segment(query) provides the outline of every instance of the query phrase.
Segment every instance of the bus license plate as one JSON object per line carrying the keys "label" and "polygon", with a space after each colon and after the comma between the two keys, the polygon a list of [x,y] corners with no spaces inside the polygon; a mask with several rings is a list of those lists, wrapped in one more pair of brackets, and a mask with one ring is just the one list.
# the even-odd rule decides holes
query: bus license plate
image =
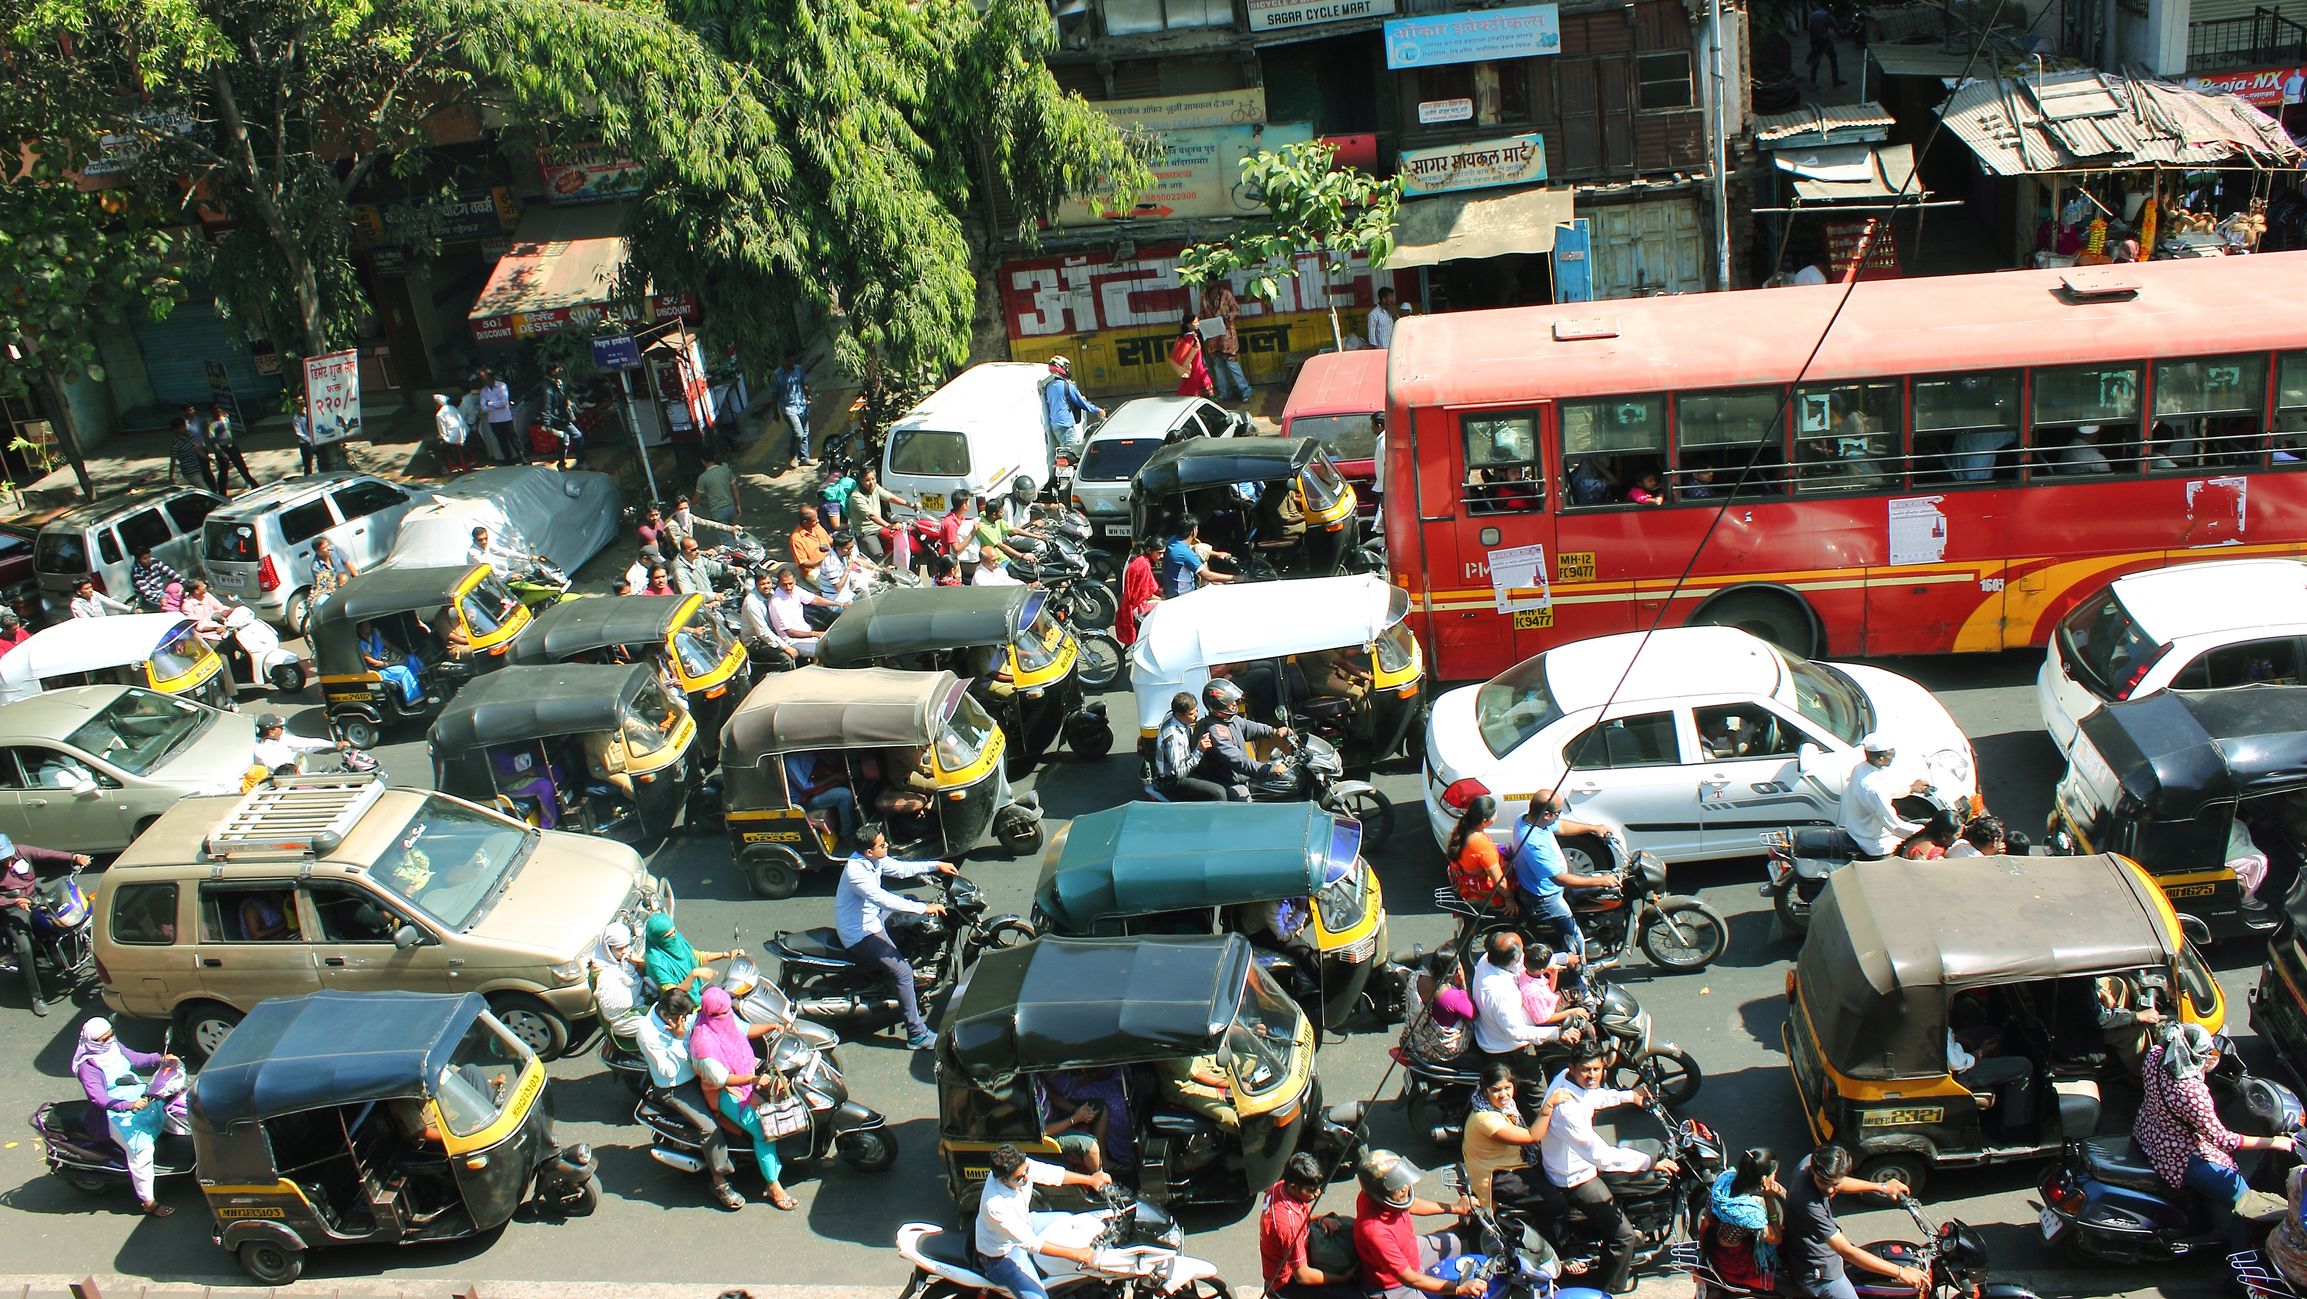
{"label": "bus license plate", "polygon": [[1517,630],[1530,630],[1550,628],[1553,624],[1553,612],[1550,607],[1542,609],[1518,611],[1513,614],[1513,628]]}

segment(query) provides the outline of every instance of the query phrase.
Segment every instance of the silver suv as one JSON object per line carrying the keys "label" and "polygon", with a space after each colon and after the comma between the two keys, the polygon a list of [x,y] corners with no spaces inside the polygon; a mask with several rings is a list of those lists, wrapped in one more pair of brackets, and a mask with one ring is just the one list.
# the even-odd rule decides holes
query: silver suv
{"label": "silver suv", "polygon": [[218,507],[205,521],[203,559],[207,577],[221,594],[251,607],[260,617],[302,635],[309,612],[313,541],[326,536],[338,556],[363,571],[381,561],[392,547],[403,514],[434,497],[429,490],[407,488],[365,473],[327,472],[275,483],[247,492]]}
{"label": "silver suv", "polygon": [[35,543],[34,565],[45,608],[60,617],[79,581],[92,577],[101,591],[133,607],[137,600],[129,578],[136,554],[149,547],[157,558],[189,577],[200,574],[200,535],[203,522],[222,501],[216,494],[188,487],[176,487],[89,504],[68,511],[42,526]]}

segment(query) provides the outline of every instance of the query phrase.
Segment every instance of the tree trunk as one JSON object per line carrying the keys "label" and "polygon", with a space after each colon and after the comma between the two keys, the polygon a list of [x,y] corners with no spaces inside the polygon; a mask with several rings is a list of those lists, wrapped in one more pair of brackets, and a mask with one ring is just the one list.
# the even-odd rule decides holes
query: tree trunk
{"label": "tree trunk", "polygon": [[58,443],[73,473],[84,500],[93,502],[96,494],[85,464],[79,427],[65,384],[53,367],[42,366],[42,375],[48,389]]}

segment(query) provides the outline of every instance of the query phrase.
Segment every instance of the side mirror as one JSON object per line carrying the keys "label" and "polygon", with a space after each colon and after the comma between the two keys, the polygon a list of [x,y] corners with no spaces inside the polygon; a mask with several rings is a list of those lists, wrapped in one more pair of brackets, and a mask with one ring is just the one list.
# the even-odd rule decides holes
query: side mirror
{"label": "side mirror", "polygon": [[77,777],[68,790],[77,798],[87,798],[97,796],[100,788],[98,782],[90,776],[84,774]]}
{"label": "side mirror", "polygon": [[392,940],[395,947],[400,950],[407,950],[422,945],[425,936],[415,925],[403,923],[393,931]]}
{"label": "side mirror", "polygon": [[2208,946],[2211,941],[2211,932],[2206,921],[2200,916],[2181,912],[2177,917],[2182,934],[2189,943],[2199,946]]}

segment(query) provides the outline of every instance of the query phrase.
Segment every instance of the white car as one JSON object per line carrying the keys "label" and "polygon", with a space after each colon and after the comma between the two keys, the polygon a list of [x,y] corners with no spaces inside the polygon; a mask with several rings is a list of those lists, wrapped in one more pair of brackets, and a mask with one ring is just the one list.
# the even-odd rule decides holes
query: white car
{"label": "white car", "polygon": [[[1789,826],[1835,824],[1861,736],[1881,730],[1899,747],[1895,770],[1930,779],[1947,798],[1965,801],[1977,793],[1971,742],[1939,702],[1917,683],[1879,668],[1804,660],[1739,629],[1685,627],[1583,640],[1549,650],[1482,684],[1445,693],[1433,705],[1426,737],[1425,801],[1432,833],[1441,843],[1472,796],[1488,793],[1499,803],[1492,835],[1507,851],[1529,798],[1540,789],[1556,788],[1571,817],[1618,827],[1631,850],[1653,851],[1670,862],[1760,855],[1760,833]],[[1572,871],[1596,865],[1576,838],[1562,844]]]}
{"label": "white car", "polygon": [[2302,682],[2303,642],[2307,642],[2307,562],[2270,558],[2186,563],[2124,576],[2070,611],[2051,634],[2036,686],[2043,723],[2062,753],[2070,752],[2082,720],[2108,703],[2140,698],[2167,688],[2212,689],[2255,683],[2296,684]]}
{"label": "white car", "polygon": [[1088,518],[1096,544],[1117,550],[1125,546],[1132,532],[1131,491],[1135,474],[1151,456],[1169,442],[1196,436],[1233,436],[1248,429],[1249,419],[1201,397],[1158,396],[1133,399],[1119,404],[1087,440],[1070,489],[1072,504]]}

